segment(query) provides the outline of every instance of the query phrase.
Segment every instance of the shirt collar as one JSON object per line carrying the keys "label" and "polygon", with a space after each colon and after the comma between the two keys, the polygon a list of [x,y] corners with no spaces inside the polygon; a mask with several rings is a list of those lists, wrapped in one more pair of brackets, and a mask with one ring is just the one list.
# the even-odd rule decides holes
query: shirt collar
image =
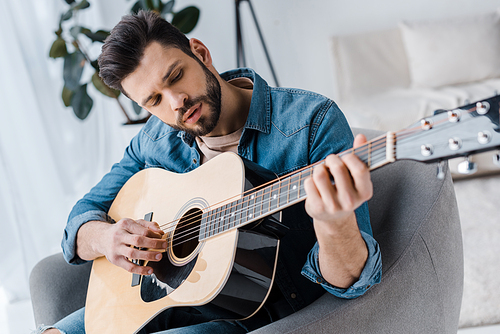
{"label": "shirt collar", "polygon": [[253,81],[254,86],[252,96],[249,112],[245,126],[246,129],[252,129],[267,133],[270,131],[271,119],[270,88],[266,81],[259,76],[255,71],[249,68],[239,68],[237,69],[228,71],[220,74],[221,78],[227,81],[233,79],[240,77],[246,77]]}

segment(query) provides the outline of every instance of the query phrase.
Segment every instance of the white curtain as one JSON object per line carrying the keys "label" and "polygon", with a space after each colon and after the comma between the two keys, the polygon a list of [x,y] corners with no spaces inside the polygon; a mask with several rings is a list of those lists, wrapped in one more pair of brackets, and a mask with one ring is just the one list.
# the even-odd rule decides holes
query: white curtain
{"label": "white curtain", "polygon": [[[100,94],[90,84],[88,90],[94,101],[94,106],[88,118],[83,121],[77,119],[70,108],[65,108],[61,100],[62,80],[62,59],[48,59],[49,49],[54,39],[60,15],[68,7],[63,0],[0,0],[0,228],[0,243],[3,254],[0,258],[0,286],[5,292],[10,302],[29,298],[28,277],[33,266],[43,257],[61,251],[60,242],[67,217],[74,203],[109,170],[112,164],[121,158],[124,148],[137,128],[128,128],[121,125],[125,120],[115,101]],[[91,1],[91,7],[82,12],[79,18],[81,24],[93,29],[111,29],[132,4],[124,0]],[[91,49],[95,57],[99,51],[100,45]],[[84,72],[84,80],[88,80],[91,73]],[[124,101],[126,108],[130,106],[128,101]]]}

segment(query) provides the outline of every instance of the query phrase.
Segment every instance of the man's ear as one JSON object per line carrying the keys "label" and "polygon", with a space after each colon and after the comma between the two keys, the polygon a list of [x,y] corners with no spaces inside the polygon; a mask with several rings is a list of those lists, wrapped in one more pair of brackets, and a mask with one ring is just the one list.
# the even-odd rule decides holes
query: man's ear
{"label": "man's ear", "polygon": [[210,52],[206,46],[199,40],[192,37],[189,41],[191,50],[196,57],[200,59],[207,67],[207,68],[211,66],[212,64],[212,60]]}

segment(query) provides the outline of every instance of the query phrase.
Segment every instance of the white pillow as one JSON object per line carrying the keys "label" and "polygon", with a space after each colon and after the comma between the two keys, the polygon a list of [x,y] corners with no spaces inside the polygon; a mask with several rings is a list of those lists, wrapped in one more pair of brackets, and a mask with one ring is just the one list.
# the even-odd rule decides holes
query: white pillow
{"label": "white pillow", "polygon": [[349,101],[384,92],[392,88],[398,88],[409,87],[410,83],[406,55],[399,29],[394,29],[331,37],[331,41],[333,61],[335,66],[338,92],[337,101]]}
{"label": "white pillow", "polygon": [[496,11],[488,14],[434,21],[410,22],[403,22],[399,25],[401,30],[403,41],[407,55],[412,87],[433,88],[446,85],[471,82],[500,76],[500,16]]}

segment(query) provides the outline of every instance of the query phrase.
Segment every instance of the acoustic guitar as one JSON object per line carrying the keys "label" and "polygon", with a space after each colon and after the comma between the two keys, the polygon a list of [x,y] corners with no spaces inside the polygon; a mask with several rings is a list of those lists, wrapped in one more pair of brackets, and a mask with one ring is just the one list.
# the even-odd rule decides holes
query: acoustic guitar
{"label": "acoustic guitar", "polygon": [[[232,311],[239,320],[251,317],[261,308],[269,294],[274,278],[280,237],[287,229],[280,221],[279,212],[305,199],[304,182],[312,173],[313,168],[322,161],[278,178],[262,168],[231,153],[223,153],[190,173],[177,174],[152,167],[137,173],[126,182],[116,197],[108,213],[116,222],[123,217],[152,219],[152,214],[164,231],[168,246],[161,262],[147,263],[155,269],[153,275],[141,276],[130,273],[112,264],[104,257],[94,260],[88,288],[85,317],[86,332],[90,334],[117,333],[135,333],[162,311],[174,307],[212,304]],[[500,148],[499,95],[452,110],[441,110],[401,131],[387,133],[368,142],[363,146],[343,152],[339,155],[354,153],[372,170],[401,159],[409,159],[427,163],[438,162],[437,177],[444,177],[444,162],[448,159]],[[462,168],[465,172],[473,170],[471,161],[465,161]],[[500,165],[500,154],[493,154],[495,162]]]}

